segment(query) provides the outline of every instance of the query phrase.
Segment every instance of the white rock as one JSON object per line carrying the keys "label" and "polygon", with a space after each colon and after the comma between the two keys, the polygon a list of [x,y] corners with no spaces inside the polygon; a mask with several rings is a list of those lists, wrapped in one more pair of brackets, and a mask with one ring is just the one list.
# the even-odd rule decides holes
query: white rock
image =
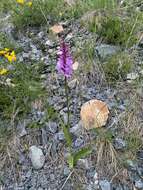
{"label": "white rock", "polygon": [[43,166],[45,162],[45,157],[41,149],[35,146],[31,146],[29,149],[29,156],[31,160],[33,168],[36,169],[41,169]]}
{"label": "white rock", "polygon": [[142,71],[141,69],[140,74],[143,75],[143,70]]}
{"label": "white rock", "polygon": [[138,78],[139,77],[138,73],[131,73],[127,74],[127,79],[130,80],[134,80]]}

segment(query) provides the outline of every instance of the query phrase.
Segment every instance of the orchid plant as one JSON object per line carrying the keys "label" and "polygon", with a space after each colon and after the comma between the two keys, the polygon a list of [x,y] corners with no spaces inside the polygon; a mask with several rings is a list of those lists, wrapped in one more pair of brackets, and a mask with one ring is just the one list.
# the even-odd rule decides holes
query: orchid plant
{"label": "orchid plant", "polygon": [[67,121],[66,125],[63,126],[63,130],[66,141],[70,151],[70,154],[68,158],[68,163],[70,168],[73,168],[78,160],[81,158],[86,156],[91,153],[91,149],[89,147],[87,148],[83,148],[77,152],[73,152],[72,149],[72,138],[70,132],[70,109],[69,98],[69,94],[68,79],[72,77],[73,71],[73,59],[70,52],[69,47],[64,41],[63,39],[60,44],[60,50],[58,53],[59,57],[58,58],[57,66],[56,67],[58,71],[58,73],[63,75],[64,76],[65,86],[64,84],[65,88],[66,103],[67,107]]}

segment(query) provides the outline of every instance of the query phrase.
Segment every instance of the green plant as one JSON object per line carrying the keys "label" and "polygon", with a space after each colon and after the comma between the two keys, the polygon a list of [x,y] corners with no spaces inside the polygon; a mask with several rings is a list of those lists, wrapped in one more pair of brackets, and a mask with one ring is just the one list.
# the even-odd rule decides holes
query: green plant
{"label": "green plant", "polygon": [[84,1],[80,0],[75,3],[74,5],[70,6],[63,1],[65,0],[44,0],[46,1],[35,0],[33,3],[31,7],[29,7],[25,5],[16,5],[16,3],[14,3],[11,7],[13,13],[12,15],[12,19],[14,23],[17,28],[21,29],[25,28],[29,26],[36,26],[49,25],[50,23],[57,22],[60,20],[63,20],[69,18],[78,18],[88,11],[91,10],[103,8],[108,9],[114,8],[116,5],[116,0],[109,0],[108,2],[105,0],[97,0],[99,1],[92,0]]}
{"label": "green plant", "polygon": [[114,83],[118,82],[116,81],[121,81],[125,79],[127,75],[131,70],[133,67],[133,62],[129,55],[124,53],[121,53],[117,54],[108,59],[108,61],[107,62],[103,64],[103,70],[104,70],[107,81]]}
{"label": "green plant", "polygon": [[9,36],[2,32],[0,32],[0,44],[2,48],[4,48],[15,49],[16,47],[16,45],[13,41]]}
{"label": "green plant", "polygon": [[90,11],[101,9],[110,10],[114,9],[117,5],[117,1],[115,0],[107,0],[109,1],[103,0],[83,0],[85,1],[81,0],[79,0],[75,3],[76,4],[72,6],[68,8],[67,8],[63,16],[66,18],[78,18],[80,17],[87,12]]}
{"label": "green plant", "polygon": [[143,144],[142,139],[138,133],[140,132],[135,130],[133,131],[130,133],[129,133],[125,136],[127,143],[127,150],[129,151],[134,155],[136,155],[137,151],[141,148]]}
{"label": "green plant", "polygon": [[4,1],[6,0],[1,0],[0,5],[0,13],[6,13],[11,10],[10,9],[10,8],[12,4],[12,1],[10,0]]}
{"label": "green plant", "polygon": [[13,71],[9,72],[9,78],[11,75],[11,81],[13,85],[8,86],[6,82],[0,85],[0,89],[2,93],[0,95],[0,115],[3,117],[10,117],[14,110],[13,111],[14,108],[19,110],[18,113],[23,115],[24,114],[28,113],[31,109],[31,102],[38,98],[40,98],[44,96],[45,92],[41,85],[41,80],[39,75],[39,71],[41,67],[41,64],[39,67],[35,67],[35,65],[28,65],[21,63],[15,63],[15,68]]}
{"label": "green plant", "polygon": [[22,29],[27,27],[30,26],[37,26],[48,25],[49,27],[49,23],[54,22],[59,20],[60,16],[59,14],[59,10],[63,7],[63,0],[58,0],[60,1],[54,0],[47,0],[43,1],[37,0],[35,2],[34,0],[31,7],[30,7],[26,5],[14,5],[12,8],[13,12],[12,17],[12,19],[15,25],[18,29]]}
{"label": "green plant", "polygon": [[109,15],[111,16],[104,17],[101,22],[101,26],[98,30],[97,28],[97,33],[100,37],[104,38],[107,43],[110,43],[123,46],[124,47],[128,46],[129,47],[136,43],[137,42],[137,38],[135,34],[135,29],[137,28],[133,28],[133,26],[132,19],[130,18],[123,19],[120,17]]}

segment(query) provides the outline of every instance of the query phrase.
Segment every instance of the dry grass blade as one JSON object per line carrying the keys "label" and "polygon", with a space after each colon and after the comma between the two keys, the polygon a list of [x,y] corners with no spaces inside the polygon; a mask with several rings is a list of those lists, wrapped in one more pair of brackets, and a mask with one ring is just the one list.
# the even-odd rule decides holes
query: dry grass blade
{"label": "dry grass blade", "polygon": [[119,164],[118,160],[117,153],[112,144],[113,143],[108,140],[109,139],[104,139],[100,137],[98,137],[96,142],[97,154],[97,160],[96,165],[99,170],[99,175],[104,176],[110,177],[111,178],[114,174],[118,172],[119,168]]}

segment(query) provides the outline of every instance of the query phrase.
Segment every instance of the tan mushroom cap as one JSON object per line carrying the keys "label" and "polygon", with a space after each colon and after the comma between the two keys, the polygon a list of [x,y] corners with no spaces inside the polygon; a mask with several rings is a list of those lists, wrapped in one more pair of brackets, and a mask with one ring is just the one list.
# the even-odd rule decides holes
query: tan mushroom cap
{"label": "tan mushroom cap", "polygon": [[95,99],[93,99],[89,101],[82,105],[80,114],[83,125],[87,130],[94,128],[99,128],[106,125],[109,113],[109,110],[106,103],[102,101]]}

